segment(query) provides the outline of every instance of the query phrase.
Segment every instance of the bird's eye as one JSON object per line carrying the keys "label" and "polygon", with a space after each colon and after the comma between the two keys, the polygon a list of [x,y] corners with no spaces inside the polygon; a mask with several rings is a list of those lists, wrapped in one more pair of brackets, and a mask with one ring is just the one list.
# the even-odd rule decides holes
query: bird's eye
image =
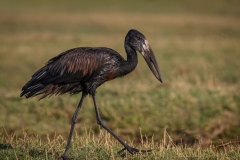
{"label": "bird's eye", "polygon": [[137,40],[140,40],[142,38],[138,37],[137,36]]}

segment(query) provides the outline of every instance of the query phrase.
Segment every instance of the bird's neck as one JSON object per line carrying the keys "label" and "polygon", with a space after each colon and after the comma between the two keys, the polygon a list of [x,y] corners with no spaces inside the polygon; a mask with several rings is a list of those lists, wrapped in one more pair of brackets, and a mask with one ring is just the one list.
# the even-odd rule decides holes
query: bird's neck
{"label": "bird's neck", "polygon": [[123,68],[124,66],[124,70],[123,75],[125,75],[129,73],[134,70],[137,65],[138,61],[137,54],[135,50],[128,45],[125,45],[125,49],[127,54],[127,59],[124,63]]}

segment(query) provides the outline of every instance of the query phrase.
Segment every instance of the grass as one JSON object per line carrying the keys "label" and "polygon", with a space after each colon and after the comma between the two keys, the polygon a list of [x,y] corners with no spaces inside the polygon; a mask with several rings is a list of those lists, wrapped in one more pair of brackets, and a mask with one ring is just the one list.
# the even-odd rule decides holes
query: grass
{"label": "grass", "polygon": [[[239,116],[240,112],[240,75],[238,69],[240,65],[240,38],[239,1],[193,1],[184,0],[178,2],[150,1],[137,1],[121,1],[113,3],[106,1],[97,1],[93,4],[83,1],[73,1],[69,3],[62,1],[55,2],[41,1],[41,3],[29,1],[0,1],[0,60],[0,108],[1,146],[0,154],[7,157],[14,156],[22,156],[31,159],[31,155],[57,157],[64,149],[64,145],[69,131],[70,121],[81,95],[53,97],[38,102],[37,98],[25,99],[19,97],[21,87],[29,80],[31,75],[49,59],[70,48],[81,46],[106,46],[114,49],[126,57],[123,45],[124,37],[130,28],[138,29],[146,36],[157,58],[163,77],[164,84],[160,84],[152,74],[139,53],[139,63],[135,71],[123,78],[116,79],[101,86],[97,91],[97,101],[104,122],[122,138],[135,146],[150,148],[158,148],[153,154],[145,155],[150,159],[163,159],[169,157],[196,157],[201,158],[214,157],[211,159],[231,159],[231,154],[239,157],[239,148],[240,120]],[[116,141],[110,138],[108,134],[100,130],[96,122],[92,99],[87,97],[80,112],[71,154],[75,157],[83,156],[90,159],[96,156],[99,160],[105,156],[120,158],[115,154],[121,147]],[[142,155],[131,156],[127,154],[125,159],[147,159]],[[165,129],[171,139],[163,145]],[[84,153],[84,149],[90,150],[89,156]],[[3,149],[11,146],[14,149]],[[140,136],[145,137],[143,143]],[[172,147],[166,148],[170,143]],[[99,154],[93,154],[99,150]],[[229,151],[233,147],[233,152]]]}
{"label": "grass", "polygon": [[[73,141],[72,148],[69,154],[70,157],[74,157],[76,159],[100,159],[98,160],[112,159],[180,159],[238,159],[240,154],[237,142],[230,143],[217,145],[212,145],[208,148],[202,148],[200,144],[198,144],[193,147],[188,147],[182,144],[180,145],[176,145],[166,131],[164,133],[165,137],[162,141],[158,143],[154,142],[153,138],[148,139],[144,139],[142,135],[140,139],[142,143],[137,146],[141,149],[152,149],[152,152],[144,154],[138,153],[140,154],[132,155],[127,153],[117,154],[118,151],[123,148],[108,134],[100,129],[100,133],[96,136],[94,132],[85,130],[84,134],[80,136],[77,133],[74,137],[75,141]],[[23,137],[19,138],[14,135],[4,134],[7,136],[2,136],[1,141],[5,143],[1,144],[0,145],[1,150],[0,154],[0,158],[9,159],[58,159],[63,153],[66,141],[64,139],[61,135],[56,135],[51,139],[47,134],[46,137],[47,141],[43,141],[38,135],[32,136],[28,136],[23,130]],[[134,145],[131,141],[130,145]]]}

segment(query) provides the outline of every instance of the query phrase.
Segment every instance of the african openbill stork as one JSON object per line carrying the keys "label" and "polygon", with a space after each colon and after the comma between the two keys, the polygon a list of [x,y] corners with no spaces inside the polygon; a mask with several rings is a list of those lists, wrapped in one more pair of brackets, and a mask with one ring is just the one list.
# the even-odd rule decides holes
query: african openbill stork
{"label": "african openbill stork", "polygon": [[160,71],[154,54],[144,35],[137,30],[131,29],[126,35],[124,44],[127,55],[127,61],[117,52],[109,48],[99,47],[94,48],[92,47],[81,47],[68,50],[49,60],[46,65],[34,73],[30,81],[23,86],[21,96],[28,98],[42,94],[41,99],[53,95],[61,95],[67,93],[74,94],[82,92],[82,95],[79,103],[73,116],[69,135],[65,151],[61,158],[68,159],[68,151],[70,147],[72,136],[78,113],[82,105],[83,100],[88,94],[92,96],[97,120],[97,123],[106,130],[120,142],[124,147],[119,153],[126,150],[132,154],[139,152],[147,152],[152,150],[139,150],[131,147],[122,140],[102,122],[95,98],[96,89],[105,82],[115,78],[124,76],[134,70],[138,62],[136,50],[140,52],[144,58],[152,72],[159,81],[162,82]]}

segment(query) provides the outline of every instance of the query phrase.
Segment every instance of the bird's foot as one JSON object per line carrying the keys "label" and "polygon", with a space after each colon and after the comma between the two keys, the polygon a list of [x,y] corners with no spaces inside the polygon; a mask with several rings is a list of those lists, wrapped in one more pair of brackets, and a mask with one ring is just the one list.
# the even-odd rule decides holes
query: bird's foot
{"label": "bird's foot", "polygon": [[141,150],[128,146],[125,147],[116,154],[120,154],[125,150],[126,150],[130,153],[132,154],[141,153],[151,152],[153,150]]}
{"label": "bird's foot", "polygon": [[60,159],[65,160],[75,160],[72,158],[68,157],[68,155],[64,153],[60,158]]}

